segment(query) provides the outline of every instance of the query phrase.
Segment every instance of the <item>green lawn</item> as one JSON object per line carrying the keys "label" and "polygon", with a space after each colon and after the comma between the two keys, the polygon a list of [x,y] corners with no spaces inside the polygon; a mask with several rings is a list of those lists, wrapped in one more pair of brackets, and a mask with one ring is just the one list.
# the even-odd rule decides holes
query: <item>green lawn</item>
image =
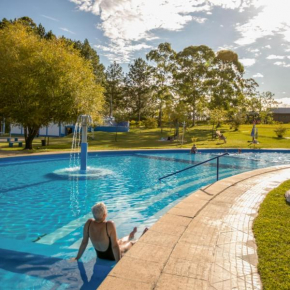
{"label": "green lawn", "polygon": [[[159,149],[166,148],[170,149],[181,148],[190,148],[192,145],[192,138],[196,138],[196,142],[197,148],[290,148],[290,129],[283,138],[277,138],[274,130],[277,125],[257,125],[258,131],[258,138],[259,144],[253,145],[249,143],[251,139],[250,133],[253,125],[242,125],[238,131],[231,130],[229,126],[225,125],[218,129],[227,137],[226,145],[222,140],[212,139],[212,133],[211,126],[205,125],[186,129],[183,146],[179,141],[168,142],[170,141],[158,141],[162,137],[166,138],[169,135],[173,135],[174,129],[165,128],[161,134],[160,129],[147,129],[131,128],[129,133],[117,133],[117,141],[115,141],[115,133],[98,132],[94,132],[94,140],[89,140],[89,150],[107,150],[130,149]],[[71,147],[72,135],[61,138],[50,138],[50,145],[42,148],[41,143],[41,138],[36,138],[34,142],[34,148],[33,152],[50,151],[56,151],[69,150]],[[7,142],[0,142],[0,150],[17,152],[22,150],[19,148],[9,148]],[[285,127],[290,128],[290,124],[286,124]],[[179,132],[182,133],[182,127]],[[88,136],[92,136],[91,132]]]}
{"label": "green lawn", "polygon": [[258,270],[261,276],[264,290],[274,290],[272,289],[286,290],[290,290],[290,210],[290,206],[285,200],[284,193],[290,189],[290,180],[288,180],[275,189],[270,192],[266,197],[260,208],[258,217],[255,219],[253,228],[258,248],[258,257],[259,259]]}

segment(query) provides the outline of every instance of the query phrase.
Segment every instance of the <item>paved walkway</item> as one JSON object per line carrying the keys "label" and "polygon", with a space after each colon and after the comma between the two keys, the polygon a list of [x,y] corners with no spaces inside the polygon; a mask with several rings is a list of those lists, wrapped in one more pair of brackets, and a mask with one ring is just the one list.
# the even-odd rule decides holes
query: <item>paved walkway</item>
{"label": "paved walkway", "polygon": [[191,289],[204,290],[209,289],[213,290],[244,289],[262,289],[260,278],[257,272],[257,249],[253,235],[252,228],[253,221],[257,214],[260,204],[268,192],[290,177],[290,165],[256,170],[238,175],[222,180],[195,192],[174,207],[155,224],[149,230],[122,259],[114,268],[98,289],[119,290],[147,290],[152,289],[163,290],[184,290]]}

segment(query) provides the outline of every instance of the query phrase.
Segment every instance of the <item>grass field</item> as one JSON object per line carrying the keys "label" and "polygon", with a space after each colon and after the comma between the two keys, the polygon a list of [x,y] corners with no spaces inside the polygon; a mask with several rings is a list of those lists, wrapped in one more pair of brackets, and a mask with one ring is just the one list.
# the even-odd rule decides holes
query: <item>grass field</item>
{"label": "grass field", "polygon": [[[89,133],[90,140],[88,141],[89,145],[89,150],[110,150],[133,149],[159,149],[166,148],[170,149],[181,148],[190,148],[192,145],[192,138],[195,138],[195,142],[198,148],[290,148],[290,124],[283,125],[289,129],[283,139],[277,137],[274,131],[276,125],[261,125],[257,125],[258,131],[258,138],[259,144],[253,145],[250,143],[251,139],[250,133],[253,125],[241,125],[238,131],[233,131],[229,126],[225,125],[217,129],[225,135],[227,139],[227,144],[221,140],[212,138],[212,128],[208,125],[197,126],[192,128],[188,128],[184,135],[184,141],[182,145],[182,140],[176,140],[172,142],[168,141],[158,141],[161,139],[174,134],[174,129],[165,128],[161,134],[160,129],[148,129],[130,128],[129,133],[117,133],[117,141],[115,141],[116,133],[99,132]],[[35,139],[33,145],[34,149],[32,152],[71,150],[72,135],[60,138],[54,138],[50,137],[48,146],[41,146],[41,137]],[[0,151],[19,153],[24,151],[18,147],[13,148],[9,148],[8,143],[3,140],[0,144]],[[183,129],[180,127],[180,134],[182,134]]]}
{"label": "grass field", "polygon": [[258,217],[255,219],[253,229],[258,249],[258,256],[259,260],[258,269],[261,277],[264,290],[289,290],[290,288],[290,218],[290,206],[285,200],[284,193],[290,189],[290,180],[288,180],[275,189],[268,193],[260,208]]}

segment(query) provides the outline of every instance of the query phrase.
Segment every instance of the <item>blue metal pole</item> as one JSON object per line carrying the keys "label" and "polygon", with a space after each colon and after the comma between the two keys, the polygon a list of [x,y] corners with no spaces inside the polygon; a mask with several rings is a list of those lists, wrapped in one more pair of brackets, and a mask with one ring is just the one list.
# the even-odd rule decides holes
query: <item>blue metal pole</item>
{"label": "blue metal pole", "polygon": [[81,169],[80,167],[81,171],[86,171],[87,167],[87,152],[88,144],[86,143],[81,143]]}

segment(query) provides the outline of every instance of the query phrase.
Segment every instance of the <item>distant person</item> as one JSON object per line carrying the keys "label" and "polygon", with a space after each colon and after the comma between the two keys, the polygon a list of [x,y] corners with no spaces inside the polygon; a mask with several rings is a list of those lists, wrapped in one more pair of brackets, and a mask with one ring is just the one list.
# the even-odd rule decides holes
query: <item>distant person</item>
{"label": "distant person", "polygon": [[197,148],[195,144],[194,143],[190,151],[191,154],[196,154],[197,152]]}
{"label": "distant person", "polygon": [[220,136],[220,139],[224,141],[224,143],[228,142],[226,140],[226,138],[222,133]]}
{"label": "distant person", "polygon": [[[82,243],[81,244],[78,253],[76,257],[71,259],[72,261],[80,259],[84,252],[90,239],[95,249],[98,258],[102,259],[119,261],[124,253],[129,250],[136,241],[133,241],[135,233],[137,232],[136,226],[131,233],[127,236],[118,240],[115,226],[113,221],[106,221],[107,213],[107,209],[104,203],[96,203],[92,208],[92,213],[95,219],[88,219],[84,226]],[[146,227],[142,235],[149,229]]]}

